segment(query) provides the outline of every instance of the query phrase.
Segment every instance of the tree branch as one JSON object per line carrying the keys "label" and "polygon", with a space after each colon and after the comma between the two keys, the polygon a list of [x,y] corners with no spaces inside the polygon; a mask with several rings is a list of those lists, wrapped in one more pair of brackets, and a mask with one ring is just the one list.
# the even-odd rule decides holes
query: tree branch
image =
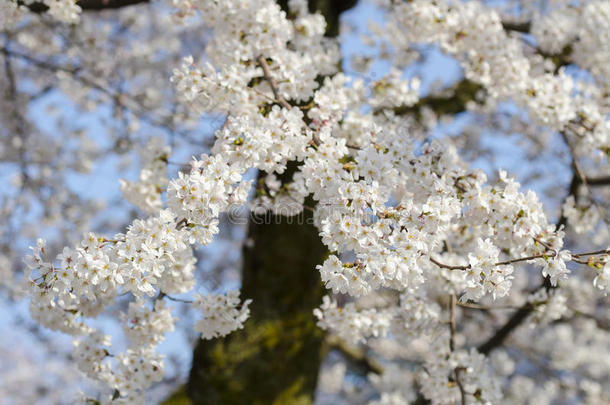
{"label": "tree branch", "polygon": [[7,58],[15,58],[24,61],[37,68],[52,72],[63,72],[68,74],[75,80],[86,86],[101,92],[112,99],[112,101],[122,107],[127,109],[140,119],[144,120],[157,127],[163,128],[171,132],[184,135],[182,132],[173,127],[168,116],[158,114],[155,116],[143,106],[134,98],[127,94],[106,86],[99,83],[99,78],[86,75],[87,72],[78,67],[66,66],[43,60],[40,60],[27,54],[12,50],[5,46],[0,47],[0,55],[4,55]]}
{"label": "tree branch", "polygon": [[534,307],[530,303],[526,303],[515,312],[503,326],[499,329],[485,342],[477,347],[478,351],[483,354],[487,354],[497,347],[502,345],[504,341],[510,334],[516,328],[526,319]]}
{"label": "tree branch", "polygon": [[376,360],[366,355],[364,351],[356,347],[351,346],[347,344],[342,340],[336,336],[330,335],[326,340],[330,348],[338,351],[349,360],[366,371],[377,374],[382,374],[384,370],[383,366]]}
{"label": "tree branch", "polygon": [[264,56],[262,55],[257,58],[258,65],[259,64],[263,70],[265,79],[268,83],[273,93],[275,98],[279,104],[283,107],[287,109],[291,109],[291,106],[280,93],[278,86],[276,82],[273,78],[270,71],[269,66]]}
{"label": "tree branch", "polygon": [[[449,302],[449,313],[450,337],[449,344],[451,353],[455,351],[456,320],[455,316],[457,299],[455,294],[451,294]],[[454,373],[455,381],[458,387],[460,392],[461,402],[462,405],[466,405],[466,393],[463,385],[461,379],[461,372],[463,368],[458,366],[454,369]]]}
{"label": "tree branch", "polygon": [[509,31],[522,33],[526,34],[530,32],[531,26],[531,21],[510,21],[506,20],[508,21],[502,21],[502,25],[505,31]]}
{"label": "tree branch", "polygon": [[[148,3],[148,0],[80,0],[76,3],[85,11],[97,11],[109,9],[116,9],[142,3]],[[47,11],[48,7],[44,3],[40,3],[36,2],[26,6],[33,12],[36,13],[42,13]]]}
{"label": "tree branch", "polygon": [[[588,186],[605,186],[610,185],[610,176],[603,176],[601,177],[587,177],[586,176],[585,181]],[[579,179],[579,184],[583,184],[584,182],[583,181]]]}
{"label": "tree branch", "polygon": [[435,114],[439,115],[457,114],[466,111],[468,103],[475,100],[479,91],[484,87],[467,79],[463,79],[453,87],[453,91],[447,95],[429,95],[419,100],[415,105],[409,106],[400,106],[394,108],[394,113],[398,115],[413,114],[419,118],[424,107],[430,108]]}

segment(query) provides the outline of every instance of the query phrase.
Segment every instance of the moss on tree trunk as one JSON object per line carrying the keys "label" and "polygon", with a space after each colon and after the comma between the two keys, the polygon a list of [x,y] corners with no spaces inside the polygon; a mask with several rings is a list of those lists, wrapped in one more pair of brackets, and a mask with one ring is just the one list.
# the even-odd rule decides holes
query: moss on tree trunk
{"label": "moss on tree trunk", "polygon": [[237,331],[222,339],[200,342],[195,351],[187,392],[195,404],[277,404],[311,404],[322,357],[322,332],[316,325],[312,310],[321,303],[323,289],[315,266],[323,260],[326,252],[313,225],[301,223],[305,221],[311,222],[311,214],[305,210],[304,215],[290,218],[271,215],[259,216],[250,221],[248,240],[244,248],[242,291],[243,298],[252,298],[251,316],[242,330]]}

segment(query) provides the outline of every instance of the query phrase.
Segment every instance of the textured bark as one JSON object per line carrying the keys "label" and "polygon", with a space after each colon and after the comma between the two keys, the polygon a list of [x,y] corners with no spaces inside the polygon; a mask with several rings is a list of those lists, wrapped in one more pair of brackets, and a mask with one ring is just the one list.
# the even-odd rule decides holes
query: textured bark
{"label": "textured bark", "polygon": [[243,330],[237,331],[224,338],[199,343],[194,353],[193,364],[187,391],[194,404],[312,404],[321,357],[323,332],[316,326],[312,311],[321,301],[323,289],[315,266],[323,261],[326,252],[313,225],[300,223],[304,220],[311,222],[311,214],[306,210],[303,216],[291,218],[269,215],[255,217],[249,224],[249,240],[243,249],[242,298],[252,298],[251,315]]}

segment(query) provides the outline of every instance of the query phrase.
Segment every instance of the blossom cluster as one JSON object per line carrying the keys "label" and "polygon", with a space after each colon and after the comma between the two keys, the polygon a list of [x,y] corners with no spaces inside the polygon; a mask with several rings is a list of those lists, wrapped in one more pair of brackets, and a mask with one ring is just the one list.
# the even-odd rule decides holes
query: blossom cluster
{"label": "blossom cluster", "polygon": [[227,335],[235,330],[240,329],[249,316],[249,304],[253,301],[249,299],[240,303],[239,295],[239,291],[231,290],[225,295],[214,295],[198,296],[192,305],[201,311],[203,317],[195,326],[195,330],[201,333],[202,339],[210,339]]}
{"label": "blossom cluster", "polygon": [[166,188],[169,181],[167,177],[167,165],[171,149],[163,143],[162,139],[158,138],[151,138],[141,153],[141,170],[137,182],[131,182],[127,180],[121,180],[120,185],[125,199],[144,211],[150,214],[156,213],[163,208],[162,193]]}
{"label": "blossom cluster", "polygon": [[[191,232],[167,209],[146,220],[135,220],[125,234],[118,234],[110,240],[91,233],[75,248],[65,248],[55,261],[48,257],[44,242],[40,240],[27,260],[29,270],[30,308],[33,317],[46,327],[80,337],[75,342],[79,368],[91,378],[105,383],[109,391],[108,400],[117,399],[125,403],[141,402],[146,389],[163,378],[163,356],[156,352],[156,347],[174,327],[175,319],[162,300],[164,295],[185,293],[193,289],[195,283],[193,273],[196,261],[190,244]],[[244,302],[240,311],[234,315],[234,307],[239,304],[239,297],[230,292],[225,302],[223,296],[212,296],[199,300],[203,318],[196,326],[204,338],[211,336],[223,336],[240,327],[248,316],[247,308],[249,301]],[[129,310],[120,316],[126,336],[131,344],[123,353],[111,353],[110,338],[88,324],[86,318],[94,318],[114,303],[117,297],[130,294],[136,299],[129,304]],[[146,297],[155,297],[152,309]],[[205,304],[212,298],[216,305]]]}
{"label": "blossom cluster", "polygon": [[[510,99],[527,110],[532,118],[542,125],[567,132],[574,131],[579,135],[572,140],[580,150],[598,153],[610,144],[610,124],[605,117],[604,111],[593,97],[587,97],[575,91],[574,80],[561,69],[557,73],[537,71],[524,52],[520,39],[505,32],[499,13],[477,2],[455,3],[444,1],[413,1],[393,6],[392,26],[387,29],[389,42],[399,50],[414,43],[439,43],[445,52],[454,55],[464,69],[466,77],[484,86],[489,96],[495,99]],[[573,38],[580,38],[575,44],[574,55],[586,68],[607,79],[605,70],[608,52],[607,44],[598,33],[607,31],[608,20],[603,17],[608,15],[607,2],[595,1],[583,7],[578,18],[573,18],[576,11],[567,3],[548,14],[534,20],[532,32],[541,43],[541,48],[550,52],[561,50]],[[566,24],[560,22],[568,20]]]}
{"label": "blossom cluster", "polygon": [[[311,209],[319,235],[330,254],[316,269],[330,294],[314,312],[318,324],[351,344],[379,345],[392,341],[382,348],[393,354],[397,371],[404,365],[402,345],[427,345],[417,362],[424,367],[415,374],[422,396],[436,404],[457,403],[464,395],[471,402],[497,403],[510,387],[501,387],[497,377],[504,372],[474,348],[456,348],[464,334],[479,338],[484,322],[465,325],[461,333],[455,330],[456,306],[483,309],[485,303],[522,298],[527,308],[535,308],[529,323],[544,326],[571,314],[566,302],[579,291],[610,290],[610,262],[601,253],[575,254],[566,249],[566,225],[553,223],[535,192],[525,190],[502,169],[490,180],[483,171],[470,168],[451,141],[441,142],[428,135],[425,122],[435,122],[434,113],[423,111],[417,118],[401,116],[400,110],[415,108],[420,101],[419,78],[407,78],[394,66],[382,79],[368,83],[338,72],[338,42],[325,36],[324,17],[308,11],[307,0],[290,0],[288,13],[272,0],[174,0],[181,23],[200,15],[211,34],[201,63],[187,56],[171,77],[178,101],[193,114],[213,113],[225,116],[224,124],[217,130],[211,152],[192,159],[189,168],[170,180],[166,177],[170,148],[153,139],[141,153],[142,169],[137,182],[120,182],[125,198],[151,216],[133,221],[126,231],[109,238],[89,232],[77,246],[67,247],[53,260],[40,240],[27,261],[31,315],[44,326],[76,336],[75,353],[80,370],[105,385],[102,402],[142,403],[145,390],[163,378],[163,356],[155,350],[176,321],[163,299],[195,289],[193,245],[209,245],[219,231],[220,215],[249,202],[254,212],[292,216]],[[511,100],[528,112],[535,125],[563,132],[575,153],[594,152],[599,159],[610,145],[610,129],[600,95],[586,94],[565,70],[541,69],[525,51],[521,39],[506,32],[499,14],[478,2],[419,1],[382,3],[391,10],[386,38],[399,60],[421,43],[436,43],[461,64],[466,78],[479,84],[491,101]],[[609,31],[607,5],[590,1],[579,14],[567,6],[532,20],[532,34],[542,50],[556,54],[577,38],[573,56],[596,75],[607,79],[606,46],[591,30]],[[219,338],[241,328],[249,315],[250,299],[240,301],[238,290],[222,294],[196,295],[193,306],[201,316],[194,329],[205,339]],[[113,354],[110,337],[92,327],[87,320],[98,316],[126,294],[131,302],[120,318],[129,344],[125,351]],[[579,207],[574,196],[566,198],[562,208],[569,229],[579,233],[592,231],[601,219],[593,208]],[[76,22],[76,3],[52,0],[49,13],[65,22]],[[376,404],[406,403],[413,396],[388,384]],[[513,293],[524,285],[531,272],[548,282],[532,294]],[[596,269],[596,276],[571,278],[570,261]],[[542,336],[546,346],[561,334],[563,344],[573,337],[574,330],[559,328]],[[548,354],[555,364],[576,369],[583,365],[554,352]],[[589,323],[584,334],[601,346],[602,339]],[[575,19],[592,20],[591,29],[582,27]],[[247,179],[252,169],[259,171],[257,182]],[[448,297],[452,315],[445,312]]]}
{"label": "blossom cluster", "polygon": [[569,196],[566,200],[562,207],[563,213],[574,232],[579,234],[588,232],[594,229],[597,224],[599,223],[600,219],[599,211],[597,207],[593,205],[577,205],[574,196]]}
{"label": "blossom cluster", "polygon": [[[450,350],[448,333],[444,333],[435,340],[431,350],[436,354],[430,357],[424,366],[425,370],[421,376],[422,392],[436,404],[445,404],[460,403],[460,389],[464,391],[468,402],[479,401],[485,403],[498,403],[502,398],[498,381],[491,372],[488,362],[484,355],[477,353],[475,349],[454,352]],[[450,382],[451,380],[455,381],[455,373],[459,374],[459,384]]]}

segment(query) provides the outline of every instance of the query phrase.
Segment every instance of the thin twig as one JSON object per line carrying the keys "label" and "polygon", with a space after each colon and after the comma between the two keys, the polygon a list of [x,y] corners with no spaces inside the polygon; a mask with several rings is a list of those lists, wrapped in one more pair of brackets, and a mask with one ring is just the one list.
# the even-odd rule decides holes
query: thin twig
{"label": "thin twig", "polygon": [[291,109],[291,106],[281,94],[277,85],[277,83],[273,78],[268,64],[264,56],[262,55],[257,58],[258,65],[263,69],[264,77],[268,83],[273,93],[275,98],[279,104],[283,107],[287,109]]}
{"label": "thin twig", "polygon": [[[455,340],[456,328],[455,311],[457,300],[455,294],[451,294],[449,302],[449,314],[450,336],[449,344],[451,353],[455,351]],[[455,381],[460,391],[461,403],[462,405],[466,405],[466,394],[462,383],[460,373],[461,375],[462,368],[458,366],[454,369]]]}
{"label": "thin twig", "polygon": [[450,270],[467,270],[471,268],[470,264],[465,266],[455,265],[449,265],[442,263],[438,261],[432,257],[429,257],[429,260],[433,263],[439,267],[444,268]]}
{"label": "thin twig", "polygon": [[594,255],[606,254],[610,254],[610,249],[603,249],[605,250],[600,250],[592,252],[578,253],[572,253],[571,255],[575,257],[589,256]]}
{"label": "thin twig", "polygon": [[450,333],[450,337],[449,344],[451,352],[455,351],[455,343],[454,341],[456,330],[455,315],[456,295],[451,293],[449,303],[449,317]]}
{"label": "thin twig", "polygon": [[[540,258],[549,257],[554,257],[556,254],[553,252],[548,252],[548,251],[542,254],[541,254],[507,260],[494,263],[494,267],[495,266],[507,265],[519,262],[532,260]],[[442,268],[453,270],[468,270],[473,267],[470,265],[448,265],[440,262],[430,256],[429,260],[436,265]]]}
{"label": "thin twig", "polygon": [[[545,248],[550,249],[543,253],[524,257],[511,259],[494,263],[494,266],[498,266],[507,265],[515,263],[543,258],[556,257],[558,252],[549,248],[549,245],[545,243],[541,243]],[[600,250],[591,252],[573,253],[571,255],[572,257],[570,261],[582,264],[588,264],[588,262],[577,259],[584,256],[590,256],[606,254],[610,254],[610,249],[605,250]],[[473,267],[470,265],[451,265],[445,264],[437,260],[430,256],[428,260],[439,267],[450,270],[468,270]],[[535,239],[539,242],[542,241]]]}
{"label": "thin twig", "polygon": [[84,85],[99,91],[112,99],[117,104],[124,108],[128,109],[139,118],[145,120],[155,126],[167,129],[169,131],[175,132],[177,130],[170,124],[171,117],[160,116],[156,117],[151,114],[136,100],[128,95],[103,86],[94,79],[83,76],[85,72],[78,67],[73,68],[52,63],[34,58],[29,55],[9,49],[5,46],[0,48],[0,52],[6,56],[22,60],[38,68],[53,72],[63,72],[71,75],[72,78]]}
{"label": "thin twig", "polygon": [[486,311],[499,310],[512,310],[517,309],[520,307],[505,305],[507,306],[486,306],[473,303],[468,303],[460,302],[458,301],[456,305],[462,307],[472,309],[482,310]]}
{"label": "thin twig", "polygon": [[166,298],[172,301],[190,304],[194,302],[193,300],[183,299],[170,296],[166,294],[164,294],[164,298]]}

